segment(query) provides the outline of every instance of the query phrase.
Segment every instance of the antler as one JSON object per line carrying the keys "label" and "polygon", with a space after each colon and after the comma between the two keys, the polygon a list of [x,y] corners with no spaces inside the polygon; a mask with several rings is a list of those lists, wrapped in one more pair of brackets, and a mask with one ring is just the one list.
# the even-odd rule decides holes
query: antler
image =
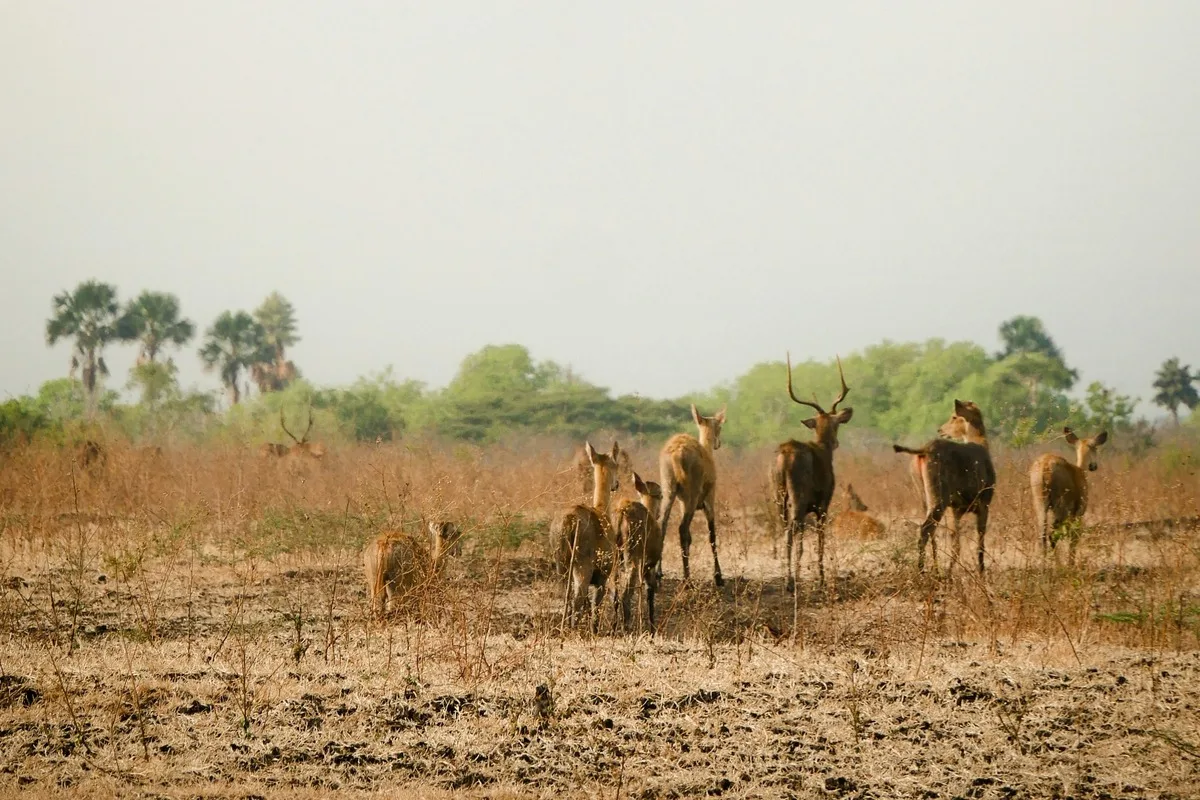
{"label": "antler", "polygon": [[313,418],[311,404],[308,409],[308,422],[303,436],[300,441],[302,443],[306,441],[313,425]]}
{"label": "antler", "polygon": [[280,425],[284,432],[298,444],[302,441],[296,438],[287,428],[285,423],[284,412],[282,408],[280,410]]}
{"label": "antler", "polygon": [[811,407],[818,411],[821,415],[826,413],[822,407],[816,402],[815,397],[812,402],[799,399],[796,395],[793,388],[791,365],[790,364],[790,350],[787,354],[787,366],[788,376],[787,387],[789,395],[795,403]]}
{"label": "antler", "polygon": [[837,399],[833,402],[830,412],[830,414],[836,413],[839,404],[844,400],[848,393],[849,389],[846,384],[839,355],[837,358],[837,362],[839,371],[839,375],[841,383],[841,392]]}

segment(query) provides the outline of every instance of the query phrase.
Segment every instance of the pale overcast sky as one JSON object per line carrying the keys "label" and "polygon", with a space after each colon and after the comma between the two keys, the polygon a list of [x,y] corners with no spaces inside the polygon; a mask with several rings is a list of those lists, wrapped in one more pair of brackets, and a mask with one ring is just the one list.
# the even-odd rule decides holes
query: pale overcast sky
{"label": "pale overcast sky", "polygon": [[[489,343],[517,342],[615,391],[667,396],[712,386],[790,348],[794,358],[831,358],[882,340],[971,339],[995,350],[998,323],[1019,312],[1041,316],[1085,382],[1098,378],[1147,399],[1154,369],[1172,354],[1200,365],[1200,2],[1010,2],[421,2],[65,2],[0,0],[0,396],[27,392],[67,371],[68,347],[46,348],[43,330],[53,294],[91,277],[114,282],[125,299],[146,288],[174,292],[202,330],[222,309],[252,308],[274,289],[295,302],[303,337],[293,359],[317,384],[342,384],[392,363],[397,373],[442,386],[465,354]],[[185,382],[216,389],[194,354],[199,340],[177,357]],[[124,384],[133,348],[112,350],[113,386]]]}

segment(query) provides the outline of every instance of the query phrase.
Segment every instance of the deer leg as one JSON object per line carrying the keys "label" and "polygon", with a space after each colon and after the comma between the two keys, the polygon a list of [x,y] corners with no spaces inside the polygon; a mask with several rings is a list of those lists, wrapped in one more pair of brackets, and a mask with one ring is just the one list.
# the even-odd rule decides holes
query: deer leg
{"label": "deer leg", "polygon": [[690,578],[689,559],[691,539],[690,532],[690,525],[695,512],[694,507],[685,506],[679,529],[683,577],[686,582]]}
{"label": "deer leg", "polygon": [[[923,573],[925,566],[925,552],[926,546],[940,521],[946,508],[939,504],[935,504],[929,510],[920,528],[918,564],[918,570]],[[933,544],[934,562],[936,569],[936,538]]]}
{"label": "deer leg", "polygon": [[[673,486],[663,506],[663,515],[659,529],[665,538],[668,529],[668,523],[673,507],[678,496],[678,488]],[[656,571],[659,578],[663,576],[662,560],[660,560],[656,567]]]}
{"label": "deer leg", "polygon": [[817,533],[818,580],[818,586],[823,588],[825,583],[824,564],[825,542],[825,526],[826,518],[824,514],[818,514],[816,519]]}
{"label": "deer leg", "polygon": [[976,509],[976,522],[978,539],[977,546],[978,571],[981,576],[984,573],[985,565],[985,538],[989,512],[988,506],[980,504]]}
{"label": "deer leg", "polygon": [[717,587],[723,586],[724,582],[719,563],[718,554],[717,539],[715,527],[715,505],[711,493],[703,505],[703,510],[705,514],[707,522],[709,538],[713,559],[714,581]]}
{"label": "deer leg", "polygon": [[946,526],[950,534],[952,547],[952,553],[947,566],[947,577],[952,573],[955,566],[961,564],[961,541],[959,528],[962,515],[957,511],[953,509],[949,509],[946,519]]}

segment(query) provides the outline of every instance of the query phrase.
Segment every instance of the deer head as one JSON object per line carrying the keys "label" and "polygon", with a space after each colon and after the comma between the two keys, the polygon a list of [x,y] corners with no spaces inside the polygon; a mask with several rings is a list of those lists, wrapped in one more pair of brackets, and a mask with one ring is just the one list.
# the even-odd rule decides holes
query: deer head
{"label": "deer head", "polygon": [[1077,436],[1070,427],[1064,427],[1064,431],[1066,442],[1076,448],[1076,465],[1080,468],[1095,472],[1098,468],[1098,448],[1106,443],[1108,436],[1107,431],[1102,431],[1093,438],[1082,438]]}
{"label": "deer head", "polygon": [[619,490],[618,460],[621,452],[618,443],[614,441],[611,455],[598,453],[589,442],[585,442],[585,449],[589,462],[595,469],[599,469],[602,480],[601,485],[607,483],[610,493]]}
{"label": "deer head", "polygon": [[955,411],[948,421],[938,429],[938,437],[967,442],[978,442],[987,438],[982,414],[978,406],[973,402],[954,399]]}
{"label": "deer head", "polygon": [[634,486],[642,503],[653,520],[657,520],[661,503],[663,497],[661,487],[658,483],[651,481],[644,481],[637,473],[633,471]]}
{"label": "deer head", "polygon": [[695,405],[691,404],[692,417],[698,428],[698,440],[704,447],[709,447],[714,451],[720,449],[721,444],[720,439],[721,429],[726,418],[726,407],[710,417],[701,416]]}
{"label": "deer head", "polygon": [[322,458],[325,452],[323,446],[318,443],[309,443],[308,438],[313,426],[313,416],[311,405],[308,410],[308,419],[306,428],[302,436],[298,438],[286,427],[283,409],[280,410],[280,424],[283,431],[296,443],[288,451],[288,453],[302,453],[318,459]]}
{"label": "deer head", "polygon": [[798,398],[794,392],[789,352],[787,356],[787,384],[788,394],[795,403],[813,408],[818,414],[814,417],[802,421],[805,426],[815,431],[817,441],[831,450],[838,448],[837,430],[839,426],[849,422],[853,414],[853,409],[848,407],[839,412],[837,407],[847,396],[849,389],[845,382],[839,355],[837,361],[841,386],[841,392],[832,404],[830,411],[826,412],[817,402],[815,396],[811,402]]}

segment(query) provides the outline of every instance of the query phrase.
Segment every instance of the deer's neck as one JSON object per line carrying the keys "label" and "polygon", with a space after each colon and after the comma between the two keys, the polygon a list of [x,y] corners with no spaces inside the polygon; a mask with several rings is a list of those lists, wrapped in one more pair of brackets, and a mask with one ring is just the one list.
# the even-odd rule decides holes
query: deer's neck
{"label": "deer's neck", "polygon": [[709,428],[701,427],[699,431],[698,440],[702,447],[711,454],[714,452],[714,442],[715,438]]}
{"label": "deer's neck", "polygon": [[593,508],[599,513],[608,516],[611,497],[611,493],[607,476],[601,470],[597,469],[594,472]]}
{"label": "deer's neck", "polygon": [[988,440],[986,434],[973,428],[967,428],[962,437],[963,442],[977,444],[982,446],[988,449]]}

